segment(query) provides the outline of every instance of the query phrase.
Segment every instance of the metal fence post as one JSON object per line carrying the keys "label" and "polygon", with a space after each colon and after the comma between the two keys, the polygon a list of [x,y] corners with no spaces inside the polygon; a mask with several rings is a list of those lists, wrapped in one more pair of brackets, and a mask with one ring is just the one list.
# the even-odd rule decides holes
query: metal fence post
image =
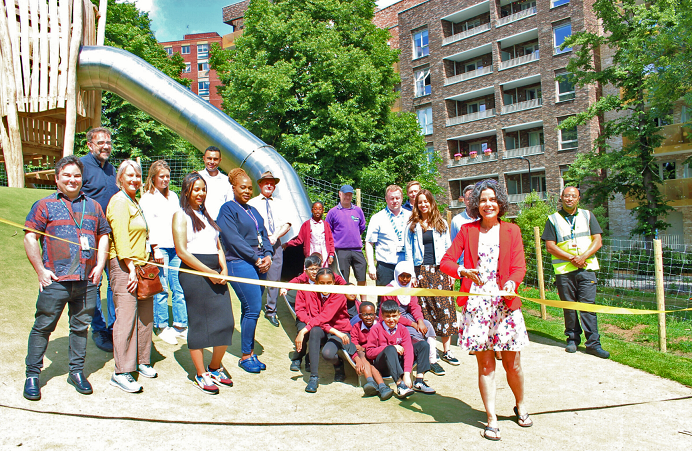
{"label": "metal fence post", "polygon": [[[534,229],[535,247],[536,251],[537,269],[537,276],[539,287],[539,294],[541,300],[545,300],[545,290],[543,266],[542,257],[541,242],[540,237],[540,230],[537,225]],[[547,311],[545,305],[541,304],[540,306],[541,318],[546,321],[547,318]]]}
{"label": "metal fence post", "polygon": [[[660,312],[665,310],[665,298],[663,273],[662,250],[662,242],[658,238],[652,241],[654,246],[655,268],[656,298],[657,302],[657,308]],[[658,313],[658,320],[659,342],[659,348],[661,352],[667,352],[666,335],[666,320],[665,313]]]}

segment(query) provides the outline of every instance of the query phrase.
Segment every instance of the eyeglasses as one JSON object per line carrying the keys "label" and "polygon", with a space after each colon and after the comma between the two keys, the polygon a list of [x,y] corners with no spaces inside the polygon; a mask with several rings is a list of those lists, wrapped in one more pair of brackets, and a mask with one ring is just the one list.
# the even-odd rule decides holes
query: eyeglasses
{"label": "eyeglasses", "polygon": [[575,199],[579,198],[579,195],[567,194],[563,194],[563,196],[562,197],[566,199]]}
{"label": "eyeglasses", "polygon": [[314,272],[314,273],[318,272],[320,268],[306,268],[307,273],[308,272],[312,272],[310,273]]}
{"label": "eyeglasses", "polygon": [[479,187],[480,186],[484,183],[487,183],[493,185],[498,185],[498,181],[494,179],[486,179],[480,181],[475,184],[475,187]]}

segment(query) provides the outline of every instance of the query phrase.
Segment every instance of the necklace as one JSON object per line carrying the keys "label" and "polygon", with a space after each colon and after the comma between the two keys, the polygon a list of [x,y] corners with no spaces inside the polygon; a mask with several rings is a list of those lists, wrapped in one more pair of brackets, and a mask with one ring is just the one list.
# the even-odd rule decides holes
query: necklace
{"label": "necklace", "polygon": [[495,224],[489,227],[486,227],[481,224],[480,223],[480,228],[483,233],[486,233],[498,225],[500,224],[498,223]]}

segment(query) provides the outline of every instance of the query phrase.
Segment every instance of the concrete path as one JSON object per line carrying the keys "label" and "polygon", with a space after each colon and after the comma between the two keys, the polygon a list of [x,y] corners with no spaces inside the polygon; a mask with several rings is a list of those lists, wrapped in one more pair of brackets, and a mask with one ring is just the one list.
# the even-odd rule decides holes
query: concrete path
{"label": "concrete path", "polygon": [[[562,344],[534,336],[522,356],[526,382],[527,401],[535,426],[526,429],[518,427],[512,415],[513,398],[505,379],[504,369],[498,368],[497,402],[502,441],[490,442],[481,437],[485,415],[478,390],[475,359],[453,347],[462,364],[456,368],[443,363],[447,376],[428,375],[426,379],[438,392],[431,396],[416,394],[406,401],[363,398],[354,373],[348,370],[346,383],[332,383],[333,368],[322,363],[319,392],[315,394],[305,394],[306,376],[287,370],[295,329],[284,306],[280,308],[281,329],[273,327],[262,317],[258,326],[256,351],[269,368],[260,375],[247,374],[237,367],[239,348],[238,317],[233,345],[224,361],[236,385],[212,397],[194,387],[188,375],[193,369],[185,343],[173,347],[154,337],[154,365],[161,375],[156,379],[139,379],[145,390],[140,394],[128,394],[108,384],[113,368],[112,356],[97,349],[89,338],[86,372],[96,391],[92,396],[82,396],[66,383],[67,327],[66,313],[50,342],[41,379],[43,400],[29,403],[22,396],[26,340],[33,318],[9,318],[0,308],[0,361],[0,449],[178,449],[331,449],[416,449],[451,450],[480,448],[551,450],[563,449],[692,450],[692,417],[692,389],[610,361],[604,361],[582,353],[566,354]],[[239,317],[239,305],[234,301],[234,313]]]}

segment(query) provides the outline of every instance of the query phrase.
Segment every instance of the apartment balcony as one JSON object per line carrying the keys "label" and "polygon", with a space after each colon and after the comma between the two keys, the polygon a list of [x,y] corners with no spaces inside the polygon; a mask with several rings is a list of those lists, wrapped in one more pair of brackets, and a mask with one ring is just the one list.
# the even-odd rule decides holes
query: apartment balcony
{"label": "apartment balcony", "polygon": [[491,117],[495,117],[495,109],[491,109],[489,110],[481,111],[464,115],[448,118],[446,122],[446,126],[451,126]]}
{"label": "apartment balcony", "polygon": [[[521,202],[525,200],[526,198],[530,193],[523,193],[521,194],[510,194],[508,195],[509,203],[516,204]],[[539,199],[543,200],[547,199],[547,196],[546,192],[537,192]]]}
{"label": "apartment balcony", "polygon": [[459,160],[454,160],[450,163],[450,167],[466,166],[467,165],[477,164],[495,161],[498,159],[497,152],[493,152],[488,155],[478,155],[475,157],[463,157]]}
{"label": "apartment balcony", "polygon": [[537,11],[536,7],[533,7],[510,15],[499,19],[498,18],[496,28],[519,20],[527,17],[535,15]]}
{"label": "apartment balcony", "polygon": [[478,69],[453,76],[445,79],[444,84],[445,86],[481,76],[494,72],[491,64],[490,66],[484,67]]}
{"label": "apartment balcony", "polygon": [[539,107],[542,105],[542,98],[537,98],[539,99],[534,99],[503,106],[501,114],[507,114]]}
{"label": "apartment balcony", "polygon": [[503,70],[520,65],[529,63],[535,61],[539,60],[539,50],[536,50],[535,52],[515,58],[501,62],[499,70]]}
{"label": "apartment balcony", "polygon": [[487,31],[489,31],[491,27],[491,23],[487,23],[463,32],[452,35],[443,39],[443,46],[453,43],[458,41],[481,33]]}
{"label": "apartment balcony", "polygon": [[654,154],[658,155],[683,152],[688,151],[692,151],[692,126],[689,124],[671,124],[663,127],[659,134],[662,135],[664,139],[659,147],[654,150]]}
{"label": "apartment balcony", "polygon": [[[692,206],[692,178],[682,178],[684,179],[665,180],[662,185],[658,184],[664,199],[668,204],[670,206],[675,207]],[[641,201],[628,197],[627,196],[625,205],[627,209],[631,209],[640,205]]]}
{"label": "apartment balcony", "polygon": [[457,208],[457,209],[466,207],[464,202],[457,199],[455,199],[450,202],[450,208]]}
{"label": "apartment balcony", "polygon": [[525,156],[543,154],[544,152],[544,145],[538,145],[536,146],[532,146],[514,149],[506,150],[504,153],[503,159],[507,159]]}

